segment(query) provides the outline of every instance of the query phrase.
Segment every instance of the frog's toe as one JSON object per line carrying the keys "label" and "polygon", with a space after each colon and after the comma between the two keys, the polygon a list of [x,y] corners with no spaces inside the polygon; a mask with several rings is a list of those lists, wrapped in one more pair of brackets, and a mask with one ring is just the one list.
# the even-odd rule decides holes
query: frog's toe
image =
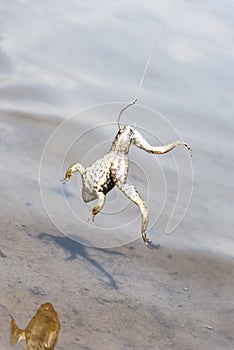
{"label": "frog's toe", "polygon": [[147,247],[151,249],[153,249],[153,247],[151,245],[152,241],[147,238],[146,239],[144,242]]}
{"label": "frog's toe", "polygon": [[88,221],[90,221],[94,222],[95,216],[92,211],[91,209],[90,214],[88,218]]}
{"label": "frog's toe", "polygon": [[146,235],[146,232],[145,235],[144,233],[142,237],[145,244],[148,248],[152,249],[151,243],[153,242],[150,240],[149,239]]}
{"label": "frog's toe", "polygon": [[59,180],[63,183],[61,184],[65,184],[69,179],[69,178],[64,177],[66,178]]}
{"label": "frog's toe", "polygon": [[192,150],[191,146],[186,143],[184,143],[184,145],[190,153],[191,157],[192,155]]}

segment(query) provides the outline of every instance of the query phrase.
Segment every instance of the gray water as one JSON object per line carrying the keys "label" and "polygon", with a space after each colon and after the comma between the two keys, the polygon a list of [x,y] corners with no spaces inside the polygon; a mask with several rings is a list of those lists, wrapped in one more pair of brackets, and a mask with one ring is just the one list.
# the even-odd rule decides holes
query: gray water
{"label": "gray water", "polygon": [[[216,1],[117,1],[45,1],[35,2],[27,0],[0,1],[0,94],[2,166],[2,172],[9,170],[2,184],[2,229],[6,232],[12,232],[5,227],[13,223],[23,225],[22,217],[29,212],[29,220],[38,224],[42,233],[46,213],[42,204],[38,186],[30,194],[34,206],[22,207],[22,201],[29,196],[28,189],[38,182],[41,155],[49,137],[59,123],[72,115],[76,114],[75,127],[67,125],[68,132],[53,147],[48,172],[43,174],[49,183],[52,203],[56,203],[59,191],[52,184],[57,173],[56,158],[60,155],[67,140],[77,130],[84,130],[109,122],[110,128],[97,130],[97,135],[74,149],[72,155],[79,151],[86,162],[93,161],[93,153],[89,157],[88,150],[98,143],[105,142],[97,151],[101,154],[108,149],[116,130],[111,125],[117,120],[118,110],[133,99],[161,19],[167,9],[167,16],[158,37],[157,45],[139,95],[139,105],[126,112],[123,118],[140,129],[148,126],[152,134],[143,134],[154,142],[153,135],[169,142],[171,138],[160,119],[149,114],[154,110],[167,119],[184,140],[192,146],[193,152],[192,164],[194,175],[191,203],[182,222],[174,233],[165,239],[156,237],[164,223],[156,225],[150,232],[155,243],[177,247],[233,261],[234,243],[233,224],[234,190],[233,179],[234,169],[233,142],[234,122],[233,117],[234,57],[234,4],[232,0]],[[148,195],[144,185],[148,177],[152,182],[154,174],[150,174],[152,156],[134,149],[131,179],[137,181],[142,194]],[[152,187],[149,201],[153,207],[161,205],[164,198],[163,175],[158,184]],[[182,185],[189,186],[191,173],[187,156],[175,153],[180,161]],[[159,175],[164,165],[171,183],[175,172],[172,164],[160,158],[161,165],[155,165]],[[84,216],[88,214],[88,209],[77,203],[73,184],[66,186],[68,201],[70,192],[75,209],[84,210]],[[5,241],[5,248],[11,250],[21,259],[21,248],[11,248],[12,241]],[[168,216],[176,198],[173,186],[168,200],[171,207],[164,216]],[[107,219],[107,228],[118,223],[117,216]],[[17,184],[17,174],[25,176],[29,183]],[[137,239],[140,233],[140,220],[136,224],[137,230],[129,241]],[[64,221],[60,214],[59,201],[53,211]],[[91,107],[90,113],[76,113]],[[138,160],[143,168],[146,163],[146,173],[137,165]],[[73,158],[69,157],[65,163],[63,171]],[[93,228],[85,237],[91,239]],[[81,238],[80,242],[93,245]],[[109,203],[115,201],[115,192]],[[155,199],[151,193],[159,193]]]}

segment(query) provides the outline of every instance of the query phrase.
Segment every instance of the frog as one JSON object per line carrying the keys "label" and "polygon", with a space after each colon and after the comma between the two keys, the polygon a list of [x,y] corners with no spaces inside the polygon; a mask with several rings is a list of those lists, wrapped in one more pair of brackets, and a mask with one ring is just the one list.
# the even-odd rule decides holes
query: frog
{"label": "frog", "polygon": [[83,186],[82,189],[82,198],[85,203],[95,200],[97,200],[96,204],[91,208],[89,218],[94,221],[95,216],[101,211],[105,203],[107,194],[116,186],[131,201],[138,206],[140,211],[142,220],[141,229],[141,234],[143,242],[148,248],[152,248],[152,242],[147,236],[147,231],[149,219],[149,213],[146,202],[141,197],[137,190],[128,180],[129,158],[129,152],[131,145],[133,145],[149,153],[160,155],[170,152],[178,146],[184,146],[190,153],[192,156],[192,148],[186,143],[179,140],[173,142],[166,145],[154,146],[149,144],[136,128],[128,124],[120,127],[113,141],[109,152],[89,166],[85,167],[79,163],[73,163],[66,171],[64,179],[61,180],[64,185],[69,180],[76,171],[81,174]]}
{"label": "frog", "polygon": [[11,345],[15,345],[22,340],[25,340],[26,344],[25,350],[31,350],[35,349],[42,350],[46,349],[50,350],[54,350],[57,340],[60,329],[60,322],[56,311],[51,303],[46,303],[41,305],[35,315],[31,320],[25,329],[20,329],[17,325],[13,316],[9,315],[11,318],[11,326],[10,341]]}

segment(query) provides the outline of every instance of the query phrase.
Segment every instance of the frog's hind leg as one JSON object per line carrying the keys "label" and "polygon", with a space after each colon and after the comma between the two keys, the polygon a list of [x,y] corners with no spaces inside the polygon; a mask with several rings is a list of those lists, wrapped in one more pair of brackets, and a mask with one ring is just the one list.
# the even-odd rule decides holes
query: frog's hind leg
{"label": "frog's hind leg", "polygon": [[74,172],[78,172],[82,175],[84,173],[85,169],[80,163],[75,163],[73,164],[68,168],[66,172],[65,177],[63,180],[61,180],[64,185],[69,179],[70,181],[70,179]]}
{"label": "frog's hind leg", "polygon": [[138,206],[141,212],[142,220],[142,238],[147,247],[151,248],[150,245],[151,241],[148,239],[146,234],[147,230],[148,221],[149,221],[148,209],[146,205],[133,185],[126,183],[122,183],[120,182],[116,184],[119,189],[133,202]]}
{"label": "frog's hind leg", "polygon": [[19,329],[13,317],[14,316],[9,315],[11,318],[11,328],[10,341],[11,345],[15,345],[22,340],[25,340],[25,331],[21,329]]}
{"label": "frog's hind leg", "polygon": [[104,193],[102,192],[98,192],[97,195],[98,200],[96,204],[91,208],[90,212],[89,221],[91,218],[93,222],[94,221],[94,217],[100,212],[103,207],[105,203],[106,197]]}

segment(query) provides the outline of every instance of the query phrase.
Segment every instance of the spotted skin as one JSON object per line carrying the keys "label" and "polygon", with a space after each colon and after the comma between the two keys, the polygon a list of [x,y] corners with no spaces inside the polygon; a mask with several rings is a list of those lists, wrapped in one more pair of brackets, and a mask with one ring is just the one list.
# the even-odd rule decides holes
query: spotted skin
{"label": "spotted skin", "polygon": [[139,207],[142,218],[142,238],[147,247],[151,247],[149,240],[146,235],[149,218],[148,211],[146,204],[140,196],[135,187],[127,182],[129,162],[128,154],[131,144],[132,144],[152,154],[163,154],[169,152],[179,145],[185,146],[191,153],[191,147],[187,144],[181,141],[176,141],[170,144],[162,146],[153,146],[148,143],[139,132],[129,125],[120,128],[116,135],[109,152],[104,156],[91,165],[85,168],[79,163],[75,163],[70,166],[66,172],[65,177],[62,181],[65,183],[69,180],[74,172],[80,172],[83,182],[82,197],[85,203],[97,199],[97,203],[92,208],[90,212],[90,217],[93,221],[96,214],[97,215],[104,206],[106,194],[116,185],[129,199]]}

